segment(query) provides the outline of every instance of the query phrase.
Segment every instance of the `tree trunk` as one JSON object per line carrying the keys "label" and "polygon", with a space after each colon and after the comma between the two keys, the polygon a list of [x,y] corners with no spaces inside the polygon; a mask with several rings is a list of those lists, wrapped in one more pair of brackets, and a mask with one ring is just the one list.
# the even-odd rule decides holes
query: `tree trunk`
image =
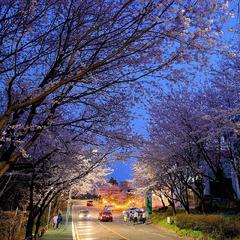
{"label": "tree trunk", "polygon": [[172,208],[174,217],[176,214],[176,210],[174,200],[173,200],[169,198],[168,199],[169,204]]}
{"label": "tree trunk", "polygon": [[190,207],[189,200],[188,189],[187,187],[185,191],[186,197],[185,206],[186,204],[185,209],[188,215],[189,213],[190,215]]}
{"label": "tree trunk", "polygon": [[183,206],[187,214],[190,214],[190,211],[189,204],[184,204]]}
{"label": "tree trunk", "polygon": [[206,213],[205,204],[205,200],[203,196],[200,200],[200,212],[202,213]]}
{"label": "tree trunk", "polygon": [[34,239],[37,240],[38,238],[39,228],[40,230],[40,224],[41,218],[43,214],[43,212],[41,211],[38,216],[37,219],[35,227]]}
{"label": "tree trunk", "polygon": [[35,179],[34,171],[33,171],[30,185],[29,190],[29,204],[28,209],[29,207],[29,213],[27,223],[25,237],[27,240],[28,238],[30,239],[32,238],[32,234],[34,225],[34,221],[35,217],[34,216],[33,199],[34,183],[34,177]]}
{"label": "tree trunk", "polygon": [[29,214],[27,223],[25,237],[26,239],[30,239],[32,238],[32,234],[34,225],[34,218],[31,212],[29,213],[31,214]]}
{"label": "tree trunk", "polygon": [[163,208],[167,207],[166,206],[164,202],[161,194],[159,196],[162,203]]}

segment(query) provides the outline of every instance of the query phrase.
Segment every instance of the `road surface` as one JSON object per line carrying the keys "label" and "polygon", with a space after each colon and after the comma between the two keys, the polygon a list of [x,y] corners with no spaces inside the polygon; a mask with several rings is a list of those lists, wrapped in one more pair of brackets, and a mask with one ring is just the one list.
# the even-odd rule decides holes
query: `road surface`
{"label": "road surface", "polygon": [[[135,225],[129,223],[129,224],[123,222],[120,214],[114,213],[113,214],[114,219],[113,222],[101,222],[97,220],[99,209],[92,207],[86,207],[86,202],[75,202],[72,209],[73,222],[73,226],[74,236],[75,240],[175,240],[184,239],[173,233],[162,229],[152,224],[147,225],[143,224],[139,224]],[[90,218],[79,218],[79,212],[83,209],[88,209],[90,214]]]}

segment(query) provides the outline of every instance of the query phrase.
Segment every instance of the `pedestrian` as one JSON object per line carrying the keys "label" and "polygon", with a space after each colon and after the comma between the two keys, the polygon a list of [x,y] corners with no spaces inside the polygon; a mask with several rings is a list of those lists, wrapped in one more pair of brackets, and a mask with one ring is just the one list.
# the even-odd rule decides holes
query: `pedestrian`
{"label": "pedestrian", "polygon": [[61,213],[58,214],[57,223],[57,228],[60,228],[60,224],[61,225],[63,220],[62,217]]}
{"label": "pedestrian", "polygon": [[133,219],[134,224],[136,224],[138,220],[138,213],[139,212],[135,211],[134,210]]}
{"label": "pedestrian", "polygon": [[127,222],[130,222],[130,212],[126,211],[127,218]]}
{"label": "pedestrian", "polygon": [[142,220],[145,225],[146,222],[146,212],[144,211],[142,215]]}
{"label": "pedestrian", "polygon": [[127,215],[126,211],[123,215],[123,218],[124,222],[127,222]]}
{"label": "pedestrian", "polygon": [[131,223],[133,220],[133,213],[134,212],[130,211],[130,217],[129,218]]}
{"label": "pedestrian", "polygon": [[138,217],[137,221],[139,224],[142,219],[142,213],[140,212],[138,212]]}
{"label": "pedestrian", "polygon": [[58,215],[55,215],[53,218],[53,227],[54,229],[58,227],[57,226]]}

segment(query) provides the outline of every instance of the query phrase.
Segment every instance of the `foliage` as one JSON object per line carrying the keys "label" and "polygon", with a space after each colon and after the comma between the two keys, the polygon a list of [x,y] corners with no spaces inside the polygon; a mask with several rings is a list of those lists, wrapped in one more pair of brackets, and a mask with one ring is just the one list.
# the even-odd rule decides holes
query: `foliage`
{"label": "foliage", "polygon": [[240,236],[240,220],[239,222],[240,217],[239,215],[231,216],[214,215],[190,214],[185,214],[182,210],[178,210],[177,214],[174,218],[174,224],[168,224],[166,220],[168,216],[173,217],[172,212],[168,210],[164,212],[154,212],[151,216],[151,220],[155,223],[157,223],[166,228],[173,230],[179,234],[185,236],[189,236],[198,239],[217,239],[221,240],[230,239],[234,239]]}
{"label": "foliage", "polygon": [[175,220],[176,226],[177,226],[182,229],[190,229],[194,230],[201,231],[208,234],[214,238],[215,239],[225,239],[229,238],[231,239],[240,235],[240,222],[233,219],[229,217],[224,217],[220,215],[192,215],[180,214],[176,216]]}
{"label": "foliage", "polygon": [[[140,1],[91,1],[61,0],[51,1],[45,0],[29,2],[25,0],[11,0],[3,2],[0,12],[0,19],[3,26],[0,30],[1,42],[0,69],[1,73],[0,82],[1,105],[0,112],[0,152],[1,156],[0,169],[0,176],[4,174],[21,158],[26,159],[29,155],[29,149],[41,134],[45,134],[49,126],[58,126],[77,130],[79,135],[94,131],[95,137],[106,136],[113,138],[124,139],[123,131],[128,137],[129,104],[134,98],[138,98],[144,94],[144,85],[139,82],[135,84],[137,80],[142,79],[148,76],[161,76],[167,78],[171,72],[172,77],[181,75],[182,70],[175,66],[190,62],[200,58],[205,63],[204,53],[209,50],[215,45],[221,33],[220,21],[222,17],[229,16],[228,4],[225,0],[201,1],[164,1],[160,0]],[[126,123],[120,127],[116,122]]]}
{"label": "foliage", "polygon": [[[177,226],[175,225],[177,224],[168,224],[166,219],[167,219],[168,216],[173,217],[172,211],[167,211],[165,212],[153,212],[151,215],[151,219],[153,222],[158,224],[165,228],[175,232],[181,236],[186,236],[191,237],[195,239],[201,240],[205,240],[206,238],[206,234],[203,233],[203,232],[190,229],[182,229]],[[184,213],[183,212],[183,211],[179,209],[177,209],[178,214]],[[212,238],[207,238],[209,240]]]}
{"label": "foliage", "polygon": [[108,180],[108,184],[109,183],[113,185],[118,185],[118,183],[116,179],[112,177]]}
{"label": "foliage", "polygon": [[[240,177],[239,146],[240,141],[239,134],[239,111],[240,101],[238,88],[239,82],[239,77],[235,75],[234,79],[231,78],[235,68],[238,69],[239,65],[239,58],[236,57],[234,64],[230,65],[232,70],[231,73],[224,71],[224,81],[217,86],[216,79],[220,82],[221,74],[217,77],[213,74],[214,81],[208,84],[194,88],[194,85],[183,84],[180,86],[175,86],[171,88],[165,93],[160,92],[157,98],[151,101],[151,105],[149,111],[150,115],[150,119],[148,128],[149,138],[142,149],[139,159],[134,168],[136,184],[142,189],[150,187],[155,191],[157,191],[171,201],[180,202],[187,212],[190,212],[189,207],[189,194],[193,194],[198,198],[201,212],[206,212],[205,191],[206,183],[211,182],[208,194],[218,198],[224,198],[231,202],[237,202],[240,196],[236,191],[235,183],[231,178],[236,179]],[[227,63],[232,61],[231,57]]]}
{"label": "foliage", "polygon": [[56,229],[50,229],[44,234],[43,239],[44,240],[57,240],[55,239],[61,240],[72,239],[72,224],[70,220],[68,225],[63,227],[56,231]]}
{"label": "foliage", "polygon": [[6,240],[10,239],[15,240],[23,239],[24,238],[24,234],[23,227],[25,223],[26,219],[26,217],[24,213],[20,211],[0,211],[0,234],[1,240]]}
{"label": "foliage", "polygon": [[165,211],[158,212],[154,211],[151,215],[151,220],[156,223],[159,221],[163,220],[167,220],[165,219],[169,216],[173,217],[173,213],[171,209],[168,209]]}

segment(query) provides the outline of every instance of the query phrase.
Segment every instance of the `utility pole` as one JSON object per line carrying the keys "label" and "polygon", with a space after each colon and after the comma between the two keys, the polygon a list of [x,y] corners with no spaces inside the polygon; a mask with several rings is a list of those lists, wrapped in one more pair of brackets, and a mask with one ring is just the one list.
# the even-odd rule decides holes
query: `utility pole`
{"label": "utility pole", "polygon": [[66,216],[66,220],[65,224],[67,227],[69,219],[69,218],[71,211],[71,207],[72,193],[72,187],[70,187],[69,195],[68,200],[67,209]]}

